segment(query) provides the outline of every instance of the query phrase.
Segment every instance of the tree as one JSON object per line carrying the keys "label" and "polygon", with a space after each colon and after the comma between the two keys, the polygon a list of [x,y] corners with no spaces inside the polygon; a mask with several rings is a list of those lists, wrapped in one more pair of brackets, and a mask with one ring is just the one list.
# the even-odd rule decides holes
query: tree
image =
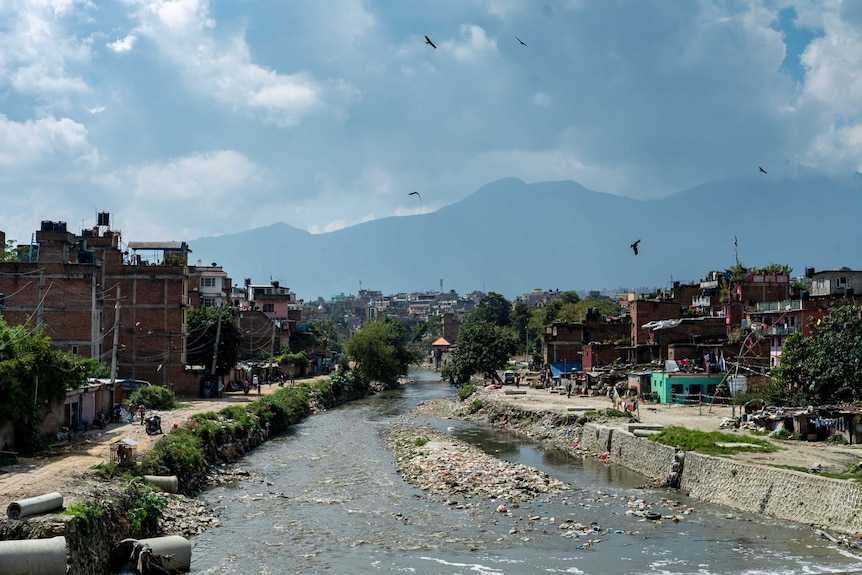
{"label": "tree", "polygon": [[218,350],[216,358],[216,375],[223,375],[228,374],[238,360],[240,347],[242,343],[242,331],[234,315],[228,308],[208,306],[194,309],[189,312],[187,321],[188,331],[188,342],[187,359],[190,364],[206,366],[209,373],[211,366],[218,336]]}
{"label": "tree", "polygon": [[441,375],[453,385],[462,386],[468,383],[472,375],[479,372],[490,375],[498,381],[497,370],[505,366],[510,356],[516,353],[519,340],[515,331],[508,327],[502,327],[481,319],[472,318],[462,324],[456,346],[450,354],[450,358],[441,370]]}
{"label": "tree", "polygon": [[387,318],[379,321],[366,322],[348,341],[346,347],[346,354],[353,360],[355,365],[354,369],[363,373],[369,381],[377,381],[387,385],[394,385],[401,375],[405,375],[410,364],[417,361],[418,357],[407,348],[407,329],[400,323]]}
{"label": "tree", "polygon": [[[525,342],[525,346],[529,349],[528,337],[530,332],[529,328],[530,320],[532,316],[528,305],[522,301],[518,301],[514,305],[510,314],[510,325],[516,332],[519,338],[519,342]],[[525,349],[525,353],[528,353],[528,349]]]}
{"label": "tree", "polygon": [[502,295],[494,292],[490,292],[482,297],[478,305],[465,314],[465,321],[472,319],[481,320],[502,327],[508,327],[510,324],[510,316],[512,309],[511,303]]}
{"label": "tree", "polygon": [[862,397],[862,320],[854,306],[837,306],[830,309],[828,316],[821,322],[813,327],[813,336],[805,338],[799,333],[789,337],[783,346],[780,365],[773,369],[772,373],[785,396],[785,401],[796,391],[801,392],[805,401],[821,403],[861,401]]}
{"label": "tree", "polygon": [[22,327],[10,328],[0,316],[0,417],[0,426],[10,421],[15,431],[16,448],[23,453],[30,454],[40,448],[41,411],[53,403],[64,400],[66,389],[75,389],[85,385],[87,378],[99,363],[50,348],[50,340],[44,333],[29,331]]}
{"label": "tree", "polygon": [[427,343],[429,346],[433,341],[442,336],[443,330],[442,315],[430,315],[426,321],[417,325],[412,334],[411,341],[414,343]]}

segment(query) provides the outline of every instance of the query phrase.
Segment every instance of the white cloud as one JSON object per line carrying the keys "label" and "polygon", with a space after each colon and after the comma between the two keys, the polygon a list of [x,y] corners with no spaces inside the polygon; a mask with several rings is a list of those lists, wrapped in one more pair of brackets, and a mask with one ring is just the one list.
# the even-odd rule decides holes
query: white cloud
{"label": "white cloud", "polygon": [[482,61],[487,56],[497,54],[497,46],[496,39],[489,38],[484,29],[475,25],[462,24],[460,28],[461,37],[461,41],[453,40],[446,40],[440,43],[440,47],[445,50],[452,53],[456,60],[466,63],[475,64]]}
{"label": "white cloud", "polygon": [[95,115],[100,113],[106,110],[106,106],[95,106],[97,107],[92,107],[87,110],[89,113]]}
{"label": "white cloud", "polygon": [[95,166],[99,160],[99,153],[88,141],[88,131],[83,125],[66,118],[45,118],[20,122],[11,121],[0,113],[0,164],[10,171],[16,172],[33,166],[47,163],[54,164],[65,162]]}
{"label": "white cloud", "polygon": [[137,39],[137,37],[133,35],[127,35],[126,37],[117,40],[106,44],[108,48],[117,53],[123,53],[131,51]]}
{"label": "white cloud", "polygon": [[189,86],[203,94],[212,95],[218,100],[234,108],[260,112],[266,120],[280,126],[292,126],[300,123],[305,116],[326,106],[327,87],[334,95],[334,100],[350,101],[356,93],[339,81],[325,84],[318,81],[309,73],[301,71],[289,74],[284,74],[254,63],[247,44],[240,33],[226,40],[218,35],[216,22],[209,14],[209,2],[205,0],[156,0],[148,2],[140,0],[138,15],[140,25],[137,32],[151,40],[183,73]]}
{"label": "white cloud", "polygon": [[194,202],[204,210],[233,209],[230,205],[225,205],[225,201],[244,187],[260,183],[262,168],[240,153],[228,149],[207,153],[197,153],[163,162],[129,167],[98,178],[106,187],[127,193],[131,198],[148,202]]}
{"label": "white cloud", "polygon": [[7,81],[17,91],[23,94],[36,95],[49,103],[62,102],[66,94],[88,91],[87,83],[75,71],[77,67],[89,64],[91,53],[89,37],[80,38],[68,27],[78,16],[75,9],[79,7],[84,11],[92,6],[85,0],[66,0],[54,2],[35,0],[28,2],[10,2],[0,8],[0,18],[5,24],[0,33],[0,87]]}
{"label": "white cloud", "polygon": [[550,105],[552,100],[550,96],[546,93],[538,92],[533,95],[532,100],[535,105],[543,107],[546,107]]}

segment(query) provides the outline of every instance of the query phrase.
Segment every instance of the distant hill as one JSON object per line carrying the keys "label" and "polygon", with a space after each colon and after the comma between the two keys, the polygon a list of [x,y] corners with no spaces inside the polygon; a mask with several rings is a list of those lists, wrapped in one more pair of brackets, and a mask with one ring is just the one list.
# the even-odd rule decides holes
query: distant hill
{"label": "distant hill", "polygon": [[[441,287],[464,294],[474,290],[495,291],[511,299],[534,288],[573,290],[667,285],[670,280],[697,281],[708,271],[733,266],[735,236],[742,264],[761,267],[772,263],[789,264],[799,276],[806,265],[819,269],[860,268],[859,217],[862,212],[862,180],[840,182],[817,176],[776,182],[766,179],[708,183],[656,200],[644,201],[592,191],[572,181],[532,183],[510,178],[489,183],[466,198],[433,213],[380,219],[318,236],[281,223],[238,233],[190,241],[194,255],[203,261],[220,263],[237,284],[247,277],[260,284],[276,278],[306,300],[358,292],[359,286],[388,293],[435,290]],[[635,256],[628,245],[640,238],[639,255]]]}

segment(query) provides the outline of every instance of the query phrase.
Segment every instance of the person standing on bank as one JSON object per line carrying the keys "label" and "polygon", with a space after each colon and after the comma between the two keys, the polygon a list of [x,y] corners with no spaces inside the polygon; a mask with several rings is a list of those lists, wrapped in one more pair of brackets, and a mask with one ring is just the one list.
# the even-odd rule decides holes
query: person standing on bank
{"label": "person standing on bank", "polygon": [[145,414],[145,406],[143,402],[141,402],[139,406],[140,424],[144,426]]}

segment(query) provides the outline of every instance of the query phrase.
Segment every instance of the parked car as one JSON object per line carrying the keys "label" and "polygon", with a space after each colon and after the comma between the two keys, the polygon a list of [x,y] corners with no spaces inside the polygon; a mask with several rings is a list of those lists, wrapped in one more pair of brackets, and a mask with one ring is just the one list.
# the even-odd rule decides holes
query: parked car
{"label": "parked car", "polygon": [[514,384],[516,375],[515,372],[511,371],[506,371],[504,375],[504,383],[507,384]]}

